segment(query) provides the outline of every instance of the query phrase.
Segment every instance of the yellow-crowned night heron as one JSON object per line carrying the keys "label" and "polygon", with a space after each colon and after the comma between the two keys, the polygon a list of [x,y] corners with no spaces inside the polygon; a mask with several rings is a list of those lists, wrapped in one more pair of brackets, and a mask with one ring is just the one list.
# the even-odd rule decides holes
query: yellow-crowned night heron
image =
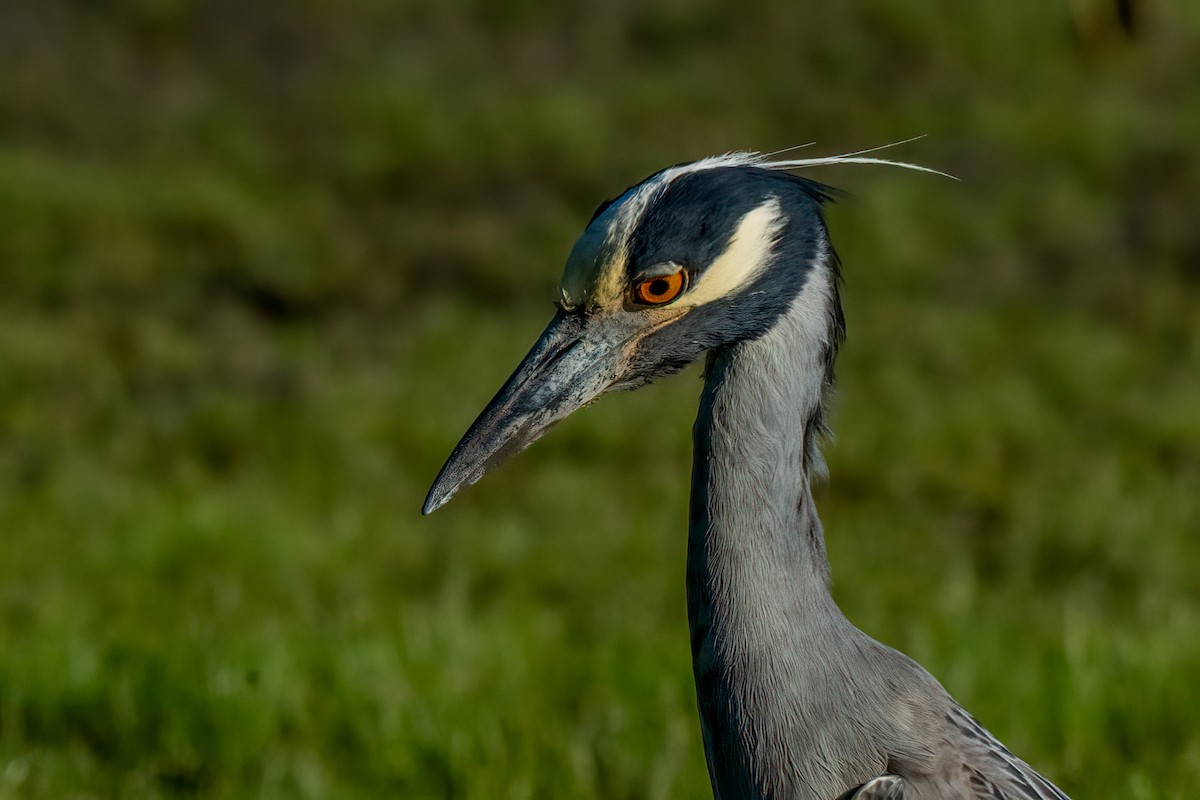
{"label": "yellow-crowned night heron", "polygon": [[601,206],[572,250],[562,279],[557,313],[525,359],[457,445],[431,489],[423,510],[430,513],[502,460],[526,447],[554,423],[607,391],[640,387],[707,354],[705,378],[695,429],[687,566],[688,615],[701,725],[714,795],[720,800],[913,800],[1064,800],[1066,796],[987,733],[918,663],[868,637],[848,621],[832,599],[822,530],[810,489],[810,477],[821,468],[818,440],[836,352],[843,335],[838,264],[822,215],[827,188],[783,170],[819,163],[874,161],[863,157],[777,161],[755,154],[732,154],[665,169]]}

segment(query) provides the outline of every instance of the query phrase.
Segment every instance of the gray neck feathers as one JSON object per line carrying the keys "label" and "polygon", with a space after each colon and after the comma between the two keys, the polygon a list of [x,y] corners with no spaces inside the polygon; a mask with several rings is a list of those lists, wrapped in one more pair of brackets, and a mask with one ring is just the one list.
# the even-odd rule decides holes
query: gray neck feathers
{"label": "gray neck feathers", "polygon": [[845,694],[852,647],[865,637],[846,621],[829,595],[829,574],[822,533],[809,487],[813,430],[818,423],[829,366],[830,303],[834,303],[834,277],[822,254],[811,266],[805,287],[774,327],[761,338],[729,347],[710,355],[696,427],[688,555],[688,609],[702,728],[714,789],[721,800],[752,798],[832,799],[865,769],[884,767],[885,757],[870,746],[862,732],[839,729],[848,719]]}

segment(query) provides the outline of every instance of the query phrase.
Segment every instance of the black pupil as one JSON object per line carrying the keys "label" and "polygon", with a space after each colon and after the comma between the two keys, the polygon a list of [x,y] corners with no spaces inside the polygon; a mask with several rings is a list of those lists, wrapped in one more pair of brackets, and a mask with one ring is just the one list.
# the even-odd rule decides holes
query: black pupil
{"label": "black pupil", "polygon": [[649,287],[649,293],[654,296],[659,296],[668,293],[670,286],[669,282],[663,278],[659,278],[651,281]]}

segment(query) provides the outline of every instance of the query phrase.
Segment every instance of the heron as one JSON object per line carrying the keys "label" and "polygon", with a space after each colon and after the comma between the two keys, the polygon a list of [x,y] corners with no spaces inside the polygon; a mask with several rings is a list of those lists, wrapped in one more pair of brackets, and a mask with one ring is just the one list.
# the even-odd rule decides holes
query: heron
{"label": "heron", "polygon": [[884,163],[929,170],[860,154],[779,161],[758,153],[733,153],[664,168],[600,206],[570,251],[561,279],[554,317],[524,359],[456,445],[430,490],[422,511],[428,514],[504,460],[528,446],[556,422],[609,391],[638,388],[706,356],[703,383],[694,430],[686,573],[687,610],[700,725],[715,800],[1066,800],[1064,793],[999,742],[914,660],[866,635],[849,621],[832,598],[830,570],[811,486],[824,471],[820,447],[836,355],[846,330],[840,302],[840,268],[823,215],[834,190],[795,172],[818,163]]}

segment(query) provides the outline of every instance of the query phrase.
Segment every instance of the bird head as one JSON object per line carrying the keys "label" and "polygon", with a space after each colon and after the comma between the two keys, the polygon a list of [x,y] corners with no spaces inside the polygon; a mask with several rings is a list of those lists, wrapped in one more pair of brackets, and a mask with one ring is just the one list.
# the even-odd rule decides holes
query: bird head
{"label": "bird head", "polygon": [[[792,304],[812,269],[837,270],[820,207],[832,194],[825,186],[782,170],[819,163],[888,162],[844,156],[800,161],[770,162],[756,154],[736,153],[664,169],[601,205],[570,252],[559,287],[558,311],[522,362],[458,443],[431,488],[422,511],[430,513],[504,460],[527,447],[555,423],[609,391],[635,388],[682,369],[707,351],[763,336]],[[827,306],[834,338],[840,333],[841,321],[834,274]]]}

